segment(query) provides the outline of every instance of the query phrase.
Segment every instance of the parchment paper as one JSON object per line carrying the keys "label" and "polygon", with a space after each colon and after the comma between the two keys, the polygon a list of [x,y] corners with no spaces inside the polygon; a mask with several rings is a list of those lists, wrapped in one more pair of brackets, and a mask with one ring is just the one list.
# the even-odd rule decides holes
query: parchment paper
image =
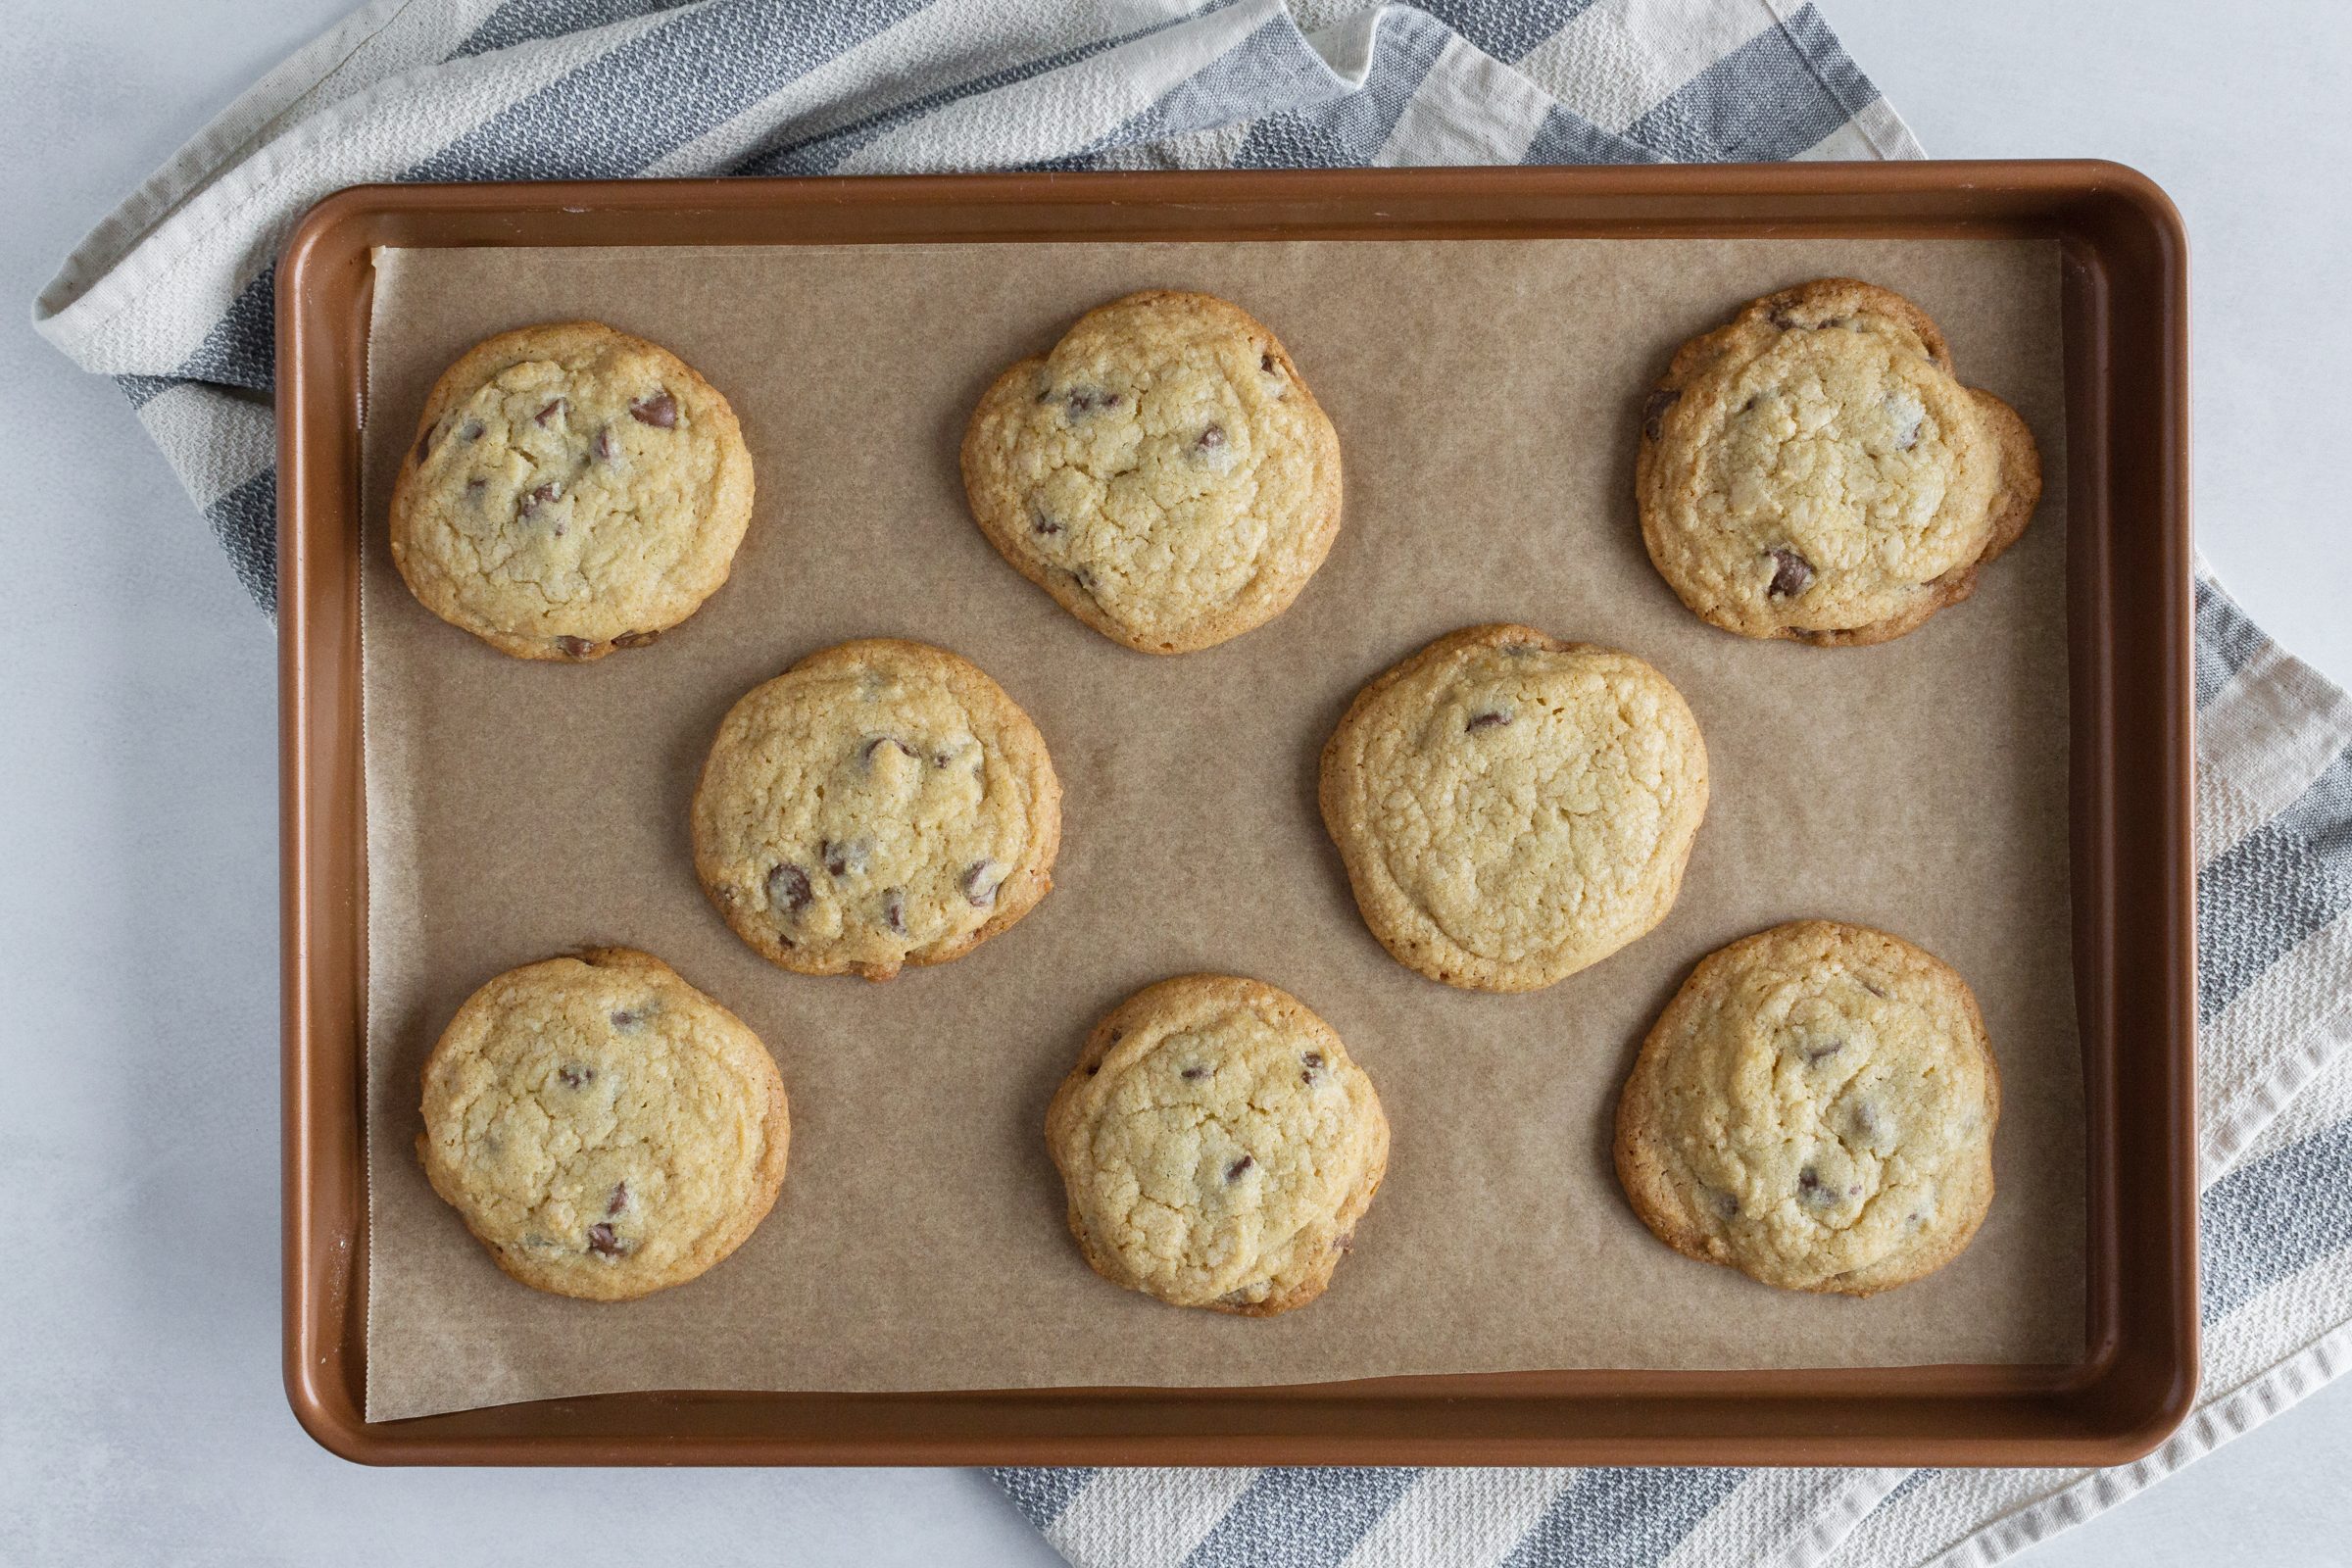
{"label": "parchment paper", "polygon": [[[2057,253],[2046,242],[1622,241],[389,252],[378,255],[367,430],[366,711],[370,842],[368,1415],[375,1420],[551,1396],[660,1388],[881,1391],[1012,1386],[1291,1383],[1390,1374],[1577,1367],[1721,1368],[2071,1360],[2082,1348],[2084,1138],[2069,951],[2063,473]],[[1981,999],[2005,1082],[1993,1209],[1970,1250],[1936,1277],[1869,1301],[1780,1293],[1670,1252],[1627,1209],[1606,1157],[1616,1091],[1649,1021],[1703,953],[1771,922],[1817,914],[1884,925],[1955,963]],[[1963,377],[2012,400],[2040,440],[2047,481],[2040,515],[1973,600],[1885,647],[1830,651],[1734,639],[1685,612],[1643,556],[1630,494],[1636,409],[1675,345],[1760,292],[1823,273],[1854,273],[1905,291],[1945,325]],[[1506,619],[1642,655],[1686,692],[1709,744],[1714,797],[1677,907],[1657,931],[1592,969],[1532,996],[1472,995],[1408,973],[1365,932],[1313,805],[1317,752],[1357,686],[1438,633]],[[967,518],[955,460],[964,418],[988,379],[1096,303],[1140,286],[1195,287],[1238,300],[1282,336],[1342,435],[1346,518],[1331,560],[1284,617],[1217,650],[1170,659],[1129,653],[1082,626],[1000,561]],[[462,999],[500,970],[588,943],[647,948],[745,1017],[778,1057],[793,1100],[792,1165],[776,1210],[737,1255],[697,1282],[625,1306],[573,1302],[510,1283],[426,1187],[415,1157],[420,1061]],[[938,642],[988,669],[1039,722],[1066,787],[1066,829],[1054,891],[1022,924],[961,959],[879,985],[774,970],[733,937],[705,903],[689,866],[686,805],[714,725],[739,694],[819,646],[878,633]],[[732,399],[757,462],[758,511],[731,583],[662,642],[581,668],[508,660],[424,612],[391,570],[380,524],[389,479],[433,376],[471,341],[517,323],[596,317],[673,348]],[[1333,1023],[1378,1086],[1395,1130],[1389,1177],[1325,1298],[1266,1321],[1170,1308],[1099,1280],[1071,1246],[1040,1128],[1046,1102],[1096,1017],[1144,983],[1193,969],[1251,974],[1293,991]]]}

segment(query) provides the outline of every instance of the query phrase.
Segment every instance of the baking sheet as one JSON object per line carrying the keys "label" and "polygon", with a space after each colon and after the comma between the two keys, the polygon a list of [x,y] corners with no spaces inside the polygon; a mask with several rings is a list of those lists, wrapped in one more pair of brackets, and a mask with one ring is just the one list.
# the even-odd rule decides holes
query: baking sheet
{"label": "baking sheet", "polygon": [[[873,1391],[1041,1386],[1269,1384],[1427,1372],[2070,1362],[2083,1350],[2083,1124],[2069,949],[2062,427],[2057,252],[2049,241],[1559,241],[379,251],[366,429],[365,690],[369,837],[368,1409],[372,1421],[538,1397],[658,1388]],[[1971,1250],[1937,1276],[1865,1302],[1780,1293],[1669,1252],[1628,1211],[1607,1166],[1614,1095],[1647,1023],[1699,956],[1740,934],[1804,914],[1882,924],[1952,961],[1978,991],[2005,1083],[1993,1209]],[[1968,604],[1883,648],[1826,651],[1732,639],[1684,612],[1643,556],[1630,499],[1635,409],[1675,345],[1759,292],[1838,271],[1907,292],[1946,327],[1963,379],[2012,400],[2042,443],[2043,510]],[[1459,993],[1396,966],[1362,927],[1313,807],[1318,750],[1356,687],[1436,634],[1497,618],[1639,652],[1686,692],[1709,742],[1714,796],[1677,908],[1654,933],[1594,968],[1529,997]],[[1126,652],[1080,625],[998,559],[966,517],[955,459],[964,417],[988,379],[1099,301],[1140,286],[1195,287],[1236,299],[1278,331],[1341,431],[1346,517],[1331,560],[1284,617],[1222,648],[1167,660]],[[547,1298],[505,1279],[426,1186],[414,1158],[420,1062],[463,997],[501,969],[584,944],[647,948],[745,1017],[777,1055],[794,1102],[793,1162],[777,1209],[735,1256],[696,1283],[621,1306]],[[864,634],[921,637],[987,668],[1040,723],[1067,791],[1056,888],[1021,925],[957,961],[877,985],[776,971],[726,931],[694,884],[684,824],[694,776],[719,718],[739,694],[815,648]],[[730,396],[754,452],[760,499],[733,579],[694,619],[654,646],[579,668],[509,661],[425,613],[391,570],[380,522],[389,481],[432,377],[470,342],[513,325],[587,315],[668,345]],[[1046,1102],[1099,1014],[1144,983],[1196,968],[1250,974],[1292,990],[1333,1023],[1379,1087],[1396,1134],[1388,1180],[1326,1298],[1268,1321],[1176,1310],[1101,1282],[1071,1248],[1040,1127]]]}

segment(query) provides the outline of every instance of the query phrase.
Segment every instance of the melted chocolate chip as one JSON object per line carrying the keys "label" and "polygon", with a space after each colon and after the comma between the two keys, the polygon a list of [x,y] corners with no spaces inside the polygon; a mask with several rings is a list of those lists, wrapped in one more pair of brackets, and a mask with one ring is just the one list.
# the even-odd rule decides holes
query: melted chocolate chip
{"label": "melted chocolate chip", "polygon": [[662,634],[659,630],[645,630],[624,632],[613,639],[614,646],[618,648],[633,648],[650,644]]}
{"label": "melted chocolate chip", "polygon": [[1230,1184],[1237,1180],[1254,1164],[1252,1156],[1246,1153],[1226,1167],[1225,1181]]}
{"label": "melted chocolate chip", "polygon": [[479,420],[468,420],[461,432],[462,438],[469,442],[478,440],[485,432],[485,428]]}
{"label": "melted chocolate chip", "polygon": [[975,906],[986,907],[995,903],[1003,878],[990,879],[989,874],[997,867],[993,859],[983,858],[964,871],[959,884],[968,903]]}
{"label": "melted chocolate chip", "polygon": [[1737,1196],[1727,1192],[1714,1192],[1710,1195],[1719,1216],[1725,1219],[1736,1218],[1740,1211],[1740,1204]]}
{"label": "melted chocolate chip", "polygon": [[1776,563],[1776,569],[1768,588],[1768,597],[1792,597],[1802,593],[1814,579],[1814,568],[1808,561],[1794,550],[1782,547],[1767,552],[1767,557]]}
{"label": "melted chocolate chip", "polygon": [[558,648],[565,657],[576,660],[587,659],[594,651],[595,645],[591,640],[569,635],[562,635],[555,639]]}
{"label": "melted chocolate chip", "polygon": [[486,480],[477,477],[468,480],[466,487],[468,496],[477,496],[486,489]]}
{"label": "melted chocolate chip", "polygon": [[827,840],[820,852],[828,874],[837,878],[863,871],[869,862],[872,847],[868,841],[861,839],[837,843]]}
{"label": "melted chocolate chip", "polygon": [[615,1028],[632,1031],[642,1026],[646,1019],[649,1008],[615,1010],[610,1014],[610,1021]]}
{"label": "melted chocolate chip", "polygon": [[1653,441],[1660,439],[1662,432],[1662,420],[1665,414],[1680,398],[1680,389],[1661,388],[1652,391],[1645,402],[1642,424],[1643,434]]}
{"label": "melted chocolate chip", "polygon": [[1324,1057],[1320,1052],[1309,1052],[1302,1054],[1301,1060],[1304,1065],[1310,1067],[1318,1067],[1324,1064]]}
{"label": "melted chocolate chip", "polygon": [[1796,328],[1800,324],[1794,316],[1785,308],[1776,307],[1770,312],[1769,318],[1773,325],[1785,330]]}
{"label": "melted chocolate chip", "polygon": [[1308,1052],[1301,1054],[1302,1069],[1300,1073],[1300,1083],[1312,1086],[1318,1079],[1318,1070],[1324,1066],[1326,1060],[1320,1052]]}
{"label": "melted chocolate chip", "polygon": [[903,890],[891,889],[885,893],[882,904],[882,911],[885,922],[893,933],[904,936],[906,932]]}
{"label": "melted chocolate chip", "polygon": [[651,397],[632,403],[629,411],[632,418],[647,425],[662,428],[673,428],[678,420],[675,400],[667,390],[661,390]]}
{"label": "melted chocolate chip", "polygon": [[883,735],[869,740],[861,750],[860,759],[869,768],[875,762],[878,750],[885,745],[895,747],[909,758],[918,758],[919,754],[905,742],[894,736]]}
{"label": "melted chocolate chip", "polygon": [[1856,1135],[1866,1141],[1876,1141],[1882,1131],[1881,1123],[1873,1105],[1867,1102],[1856,1102],[1851,1115],[1851,1124]]}
{"label": "melted chocolate chip", "polygon": [[813,893],[807,871],[792,862],[780,862],[767,874],[766,893],[771,907],[783,907],[788,913],[797,915],[813,902]]}
{"label": "melted chocolate chip", "polygon": [[611,1257],[620,1256],[626,1250],[610,1223],[599,1222],[588,1227],[586,1237],[588,1250],[599,1255]]}
{"label": "melted chocolate chip", "polygon": [[1033,532],[1042,535],[1052,535],[1061,532],[1061,524],[1041,510],[1033,511]]}
{"label": "melted chocolate chip", "polygon": [[625,1211],[629,1203],[629,1195],[625,1183],[616,1183],[610,1197],[606,1212],[608,1217],[616,1216]]}
{"label": "melted chocolate chip", "polygon": [[600,427],[593,446],[594,455],[600,460],[610,462],[614,458],[616,451],[610,426]]}
{"label": "melted chocolate chip", "polygon": [[567,1064],[558,1069],[558,1078],[566,1088],[577,1089],[595,1078],[595,1069],[591,1066]]}
{"label": "melted chocolate chip", "polygon": [[1186,1081],[1200,1081],[1207,1076],[1209,1069],[1205,1066],[1197,1064],[1187,1066],[1180,1070],[1179,1077]]}
{"label": "melted chocolate chip", "polygon": [[549,423],[550,419],[566,409],[566,400],[560,397],[545,405],[534,416],[534,424],[544,427]]}
{"label": "melted chocolate chip", "polygon": [[1762,394],[1758,393],[1750,396],[1741,406],[1738,413],[1744,414],[1753,411],[1761,400]]}
{"label": "melted chocolate chip", "polygon": [[1223,447],[1227,440],[1226,432],[1220,424],[1212,423],[1205,427],[1196,439],[1193,446],[1196,453],[1205,453]]}
{"label": "melted chocolate chip", "polygon": [[1799,1048],[1804,1061],[1809,1064],[1817,1063],[1837,1054],[1844,1049],[1846,1041],[1839,1039],[1824,1043],[1810,1043]]}
{"label": "melted chocolate chip", "polygon": [[1815,1167],[1807,1165],[1800,1170],[1797,1182],[1797,1192],[1801,1200],[1816,1205],[1832,1202],[1837,1196],[1835,1190],[1821,1180]]}
{"label": "melted chocolate chip", "polygon": [[561,498],[563,493],[561,481],[549,481],[529,491],[519,508],[519,516],[530,517],[543,507]]}
{"label": "melted chocolate chip", "polygon": [[1071,416],[1083,416],[1099,409],[1115,408],[1123,402],[1122,394],[1092,388],[1076,388],[1069,393],[1066,402]]}
{"label": "melted chocolate chip", "polygon": [[1497,710],[1488,710],[1472,715],[1465,724],[1465,733],[1473,733],[1481,729],[1506,725],[1511,722],[1511,715]]}

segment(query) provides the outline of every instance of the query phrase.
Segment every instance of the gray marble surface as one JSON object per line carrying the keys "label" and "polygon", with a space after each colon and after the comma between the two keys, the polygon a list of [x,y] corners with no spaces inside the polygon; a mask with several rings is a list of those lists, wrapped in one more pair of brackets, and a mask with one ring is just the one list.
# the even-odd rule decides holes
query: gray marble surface
{"label": "gray marble surface", "polygon": [[[22,311],[79,233],[246,84],[345,10],[346,0],[0,0],[0,295],[21,313],[0,334],[0,506],[12,566],[0,635],[0,1204],[17,1242],[0,1273],[0,1561],[30,1563],[627,1561],[1021,1565],[1057,1562],[979,1474],[951,1471],[367,1471],[324,1455],[290,1419],[277,1381],[274,646],[175,483],[111,385],[73,370],[24,325]],[[2340,680],[2352,677],[2352,534],[2340,522],[2338,356],[2352,357],[2352,208],[2341,83],[2352,78],[2352,7],[1987,0],[1960,6],[1818,0],[1932,151],[1944,156],[2107,155],[2138,166],[2167,185],[2186,212],[2196,260],[2199,520],[2203,548],[2259,619]],[[2339,1384],[2140,1499],[2030,1554],[2034,1565],[2344,1562],[2352,1390]]]}

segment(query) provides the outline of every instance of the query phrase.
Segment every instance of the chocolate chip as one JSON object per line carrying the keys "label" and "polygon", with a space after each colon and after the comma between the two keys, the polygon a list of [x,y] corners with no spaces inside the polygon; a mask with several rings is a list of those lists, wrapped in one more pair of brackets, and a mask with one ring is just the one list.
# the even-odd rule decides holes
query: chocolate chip
{"label": "chocolate chip", "polygon": [[562,497],[563,489],[561,481],[549,481],[529,491],[519,508],[519,516],[530,517],[543,507]]}
{"label": "chocolate chip", "polygon": [[1094,388],[1076,388],[1069,393],[1066,400],[1070,415],[1074,416],[1089,414],[1099,409],[1115,408],[1123,402],[1123,394]]}
{"label": "chocolate chip", "polygon": [[1768,597],[1792,597],[1802,593],[1814,579],[1814,568],[1808,561],[1794,550],[1784,547],[1768,551],[1766,556],[1776,563],[1776,569],[1768,589]]}
{"label": "chocolate chip", "polygon": [[1681,391],[1673,388],[1658,388],[1649,394],[1644,406],[1642,428],[1644,435],[1653,441],[1660,439],[1662,432],[1662,420],[1665,414],[1679,399]]}
{"label": "chocolate chip", "polygon": [[1883,1130],[1880,1120],[1872,1104],[1866,1101],[1856,1103],[1851,1115],[1851,1122],[1855,1134],[1866,1141],[1876,1142]]}
{"label": "chocolate chip", "polygon": [[1808,1165],[1800,1170],[1797,1182],[1798,1196],[1802,1200],[1815,1205],[1825,1204],[1834,1201],[1837,1195],[1833,1188],[1822,1182],[1815,1167]]}
{"label": "chocolate chip", "polygon": [[1033,532],[1042,535],[1052,535],[1061,532],[1061,524],[1041,510],[1033,510]]}
{"label": "chocolate chip", "polygon": [[591,1066],[567,1064],[559,1068],[558,1077],[567,1088],[578,1089],[595,1078],[595,1069]]}
{"label": "chocolate chip", "polygon": [[1841,1052],[1845,1047],[1846,1041],[1839,1039],[1823,1044],[1808,1043],[1800,1048],[1803,1059],[1807,1064],[1817,1063]]}
{"label": "chocolate chip", "polygon": [[1762,394],[1758,393],[1750,396],[1741,406],[1738,413],[1744,414],[1753,411],[1761,400]]}
{"label": "chocolate chip", "polygon": [[1325,1059],[1320,1052],[1309,1052],[1302,1054],[1301,1058],[1302,1064],[1308,1067],[1319,1067],[1323,1065]]}
{"label": "chocolate chip", "polygon": [[1737,1196],[1727,1192],[1713,1192],[1709,1195],[1720,1217],[1730,1219],[1738,1216],[1740,1211],[1740,1204]]}
{"label": "chocolate chip", "polygon": [[918,758],[919,754],[905,742],[894,736],[883,735],[867,741],[860,753],[860,760],[869,767],[874,763],[878,750],[886,745],[895,747],[909,758]]}
{"label": "chocolate chip", "polygon": [[1227,440],[1226,432],[1220,424],[1212,423],[1205,427],[1194,442],[1194,451],[1199,452],[1208,452],[1223,447]]}
{"label": "chocolate chip", "polygon": [[486,480],[477,477],[468,480],[466,487],[468,496],[477,496],[486,489]]}
{"label": "chocolate chip", "polygon": [[1186,1081],[1200,1081],[1207,1076],[1209,1069],[1205,1066],[1197,1064],[1187,1066],[1180,1070],[1179,1077]]}
{"label": "chocolate chip", "polygon": [[1237,1180],[1255,1163],[1251,1155],[1245,1154],[1226,1167],[1225,1181],[1230,1184]]}
{"label": "chocolate chip", "polygon": [[789,913],[797,915],[812,903],[813,895],[808,876],[803,868],[791,862],[780,862],[767,874],[766,893],[771,907],[781,906]]}
{"label": "chocolate chip", "polygon": [[822,847],[821,856],[828,873],[837,878],[863,871],[869,863],[872,846],[866,839],[839,842],[827,841]]}
{"label": "chocolate chip", "polygon": [[478,440],[485,432],[485,428],[479,420],[468,420],[461,432],[462,438],[469,442]]}
{"label": "chocolate chip", "polygon": [[439,432],[437,424],[427,424],[420,433],[415,451],[416,461],[421,464],[428,458]]}
{"label": "chocolate chip", "polygon": [[610,426],[600,427],[594,443],[594,454],[598,459],[609,462],[614,458],[616,451]]}
{"label": "chocolate chip", "polygon": [[560,397],[545,405],[534,416],[534,424],[545,428],[550,419],[566,409],[566,400]]}
{"label": "chocolate chip", "polygon": [[614,646],[618,648],[631,648],[640,647],[652,643],[662,634],[659,630],[645,630],[624,632],[613,639]]}
{"label": "chocolate chip", "polygon": [[1276,366],[1272,355],[1269,351],[1261,354],[1260,368],[1262,372],[1270,374],[1275,373]]}
{"label": "chocolate chip", "polygon": [[672,428],[676,424],[677,411],[674,399],[668,391],[661,390],[649,398],[632,403],[629,411],[632,417],[641,423],[662,428]]}
{"label": "chocolate chip", "polygon": [[611,1257],[621,1256],[625,1250],[612,1225],[602,1222],[589,1226],[586,1234],[588,1250],[596,1254]]}
{"label": "chocolate chip", "polygon": [[615,1028],[633,1031],[642,1026],[646,1019],[649,1008],[615,1010],[610,1014],[610,1021]]}
{"label": "chocolate chip", "polygon": [[984,858],[967,869],[960,880],[960,886],[968,902],[975,906],[986,907],[995,903],[1003,878],[989,879],[988,874],[997,867],[993,859]]}
{"label": "chocolate chip", "polygon": [[620,1215],[628,1207],[629,1196],[625,1183],[616,1183],[610,1197],[606,1212],[608,1217]]}
{"label": "chocolate chip", "polygon": [[1769,318],[1771,324],[1784,330],[1795,328],[1800,324],[1794,316],[1785,308],[1776,307],[1770,313]]}
{"label": "chocolate chip", "polygon": [[885,893],[882,905],[883,917],[891,931],[899,935],[906,934],[903,890],[893,888]]}
{"label": "chocolate chip", "polygon": [[1497,710],[1488,710],[1472,715],[1465,724],[1465,733],[1473,733],[1483,728],[1506,725],[1511,722],[1511,715]]}
{"label": "chocolate chip", "polygon": [[569,635],[562,635],[555,639],[558,648],[565,657],[576,660],[587,659],[594,651],[595,645],[591,640]]}

